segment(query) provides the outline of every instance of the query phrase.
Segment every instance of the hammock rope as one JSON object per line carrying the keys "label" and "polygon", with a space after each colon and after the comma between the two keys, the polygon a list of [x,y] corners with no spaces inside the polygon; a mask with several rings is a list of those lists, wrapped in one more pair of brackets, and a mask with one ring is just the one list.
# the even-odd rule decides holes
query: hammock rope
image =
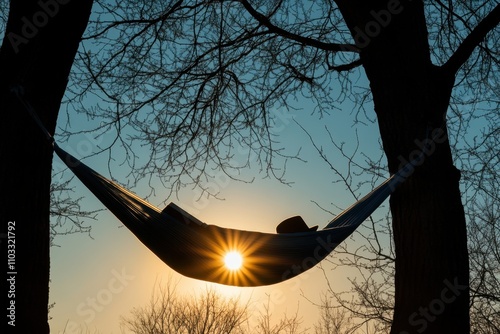
{"label": "hammock rope", "polygon": [[[23,98],[21,89],[14,89],[14,93],[38,125],[58,156],[87,188],[147,247],[172,269],[187,277],[233,286],[261,286],[282,282],[298,275],[313,267],[326,257],[380,206],[395,189],[407,179],[409,168],[415,166],[416,159],[408,164],[350,207],[337,216],[322,229],[317,231],[312,230],[294,233],[267,233],[219,227],[201,222],[173,203],[162,210],[145,201],[125,188],[101,175],[59,147],[52,136],[46,129],[32,106]],[[243,266],[238,270],[230,270],[224,266],[224,255],[231,251],[238,251],[243,256]]]}

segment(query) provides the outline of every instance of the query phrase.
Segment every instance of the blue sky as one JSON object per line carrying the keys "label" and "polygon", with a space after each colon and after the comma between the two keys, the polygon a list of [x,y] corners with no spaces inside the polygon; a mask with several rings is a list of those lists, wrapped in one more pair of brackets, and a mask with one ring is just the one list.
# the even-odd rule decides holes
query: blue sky
{"label": "blue sky", "polygon": [[[108,211],[102,211],[92,226],[92,239],[83,234],[57,237],[51,251],[51,277],[50,300],[56,304],[50,313],[52,333],[80,333],[82,329],[102,333],[120,333],[119,320],[130,313],[132,308],[146,305],[156,283],[178,282],[178,292],[182,294],[201,294],[209,286],[229,297],[239,296],[243,302],[251,299],[251,308],[258,312],[269,298],[273,314],[280,317],[286,312],[293,314],[298,308],[307,328],[317,320],[319,310],[303,297],[318,301],[328,285],[321,270],[316,268],[291,280],[267,287],[251,288],[228,287],[186,278],[172,271],[141,243]],[[322,146],[335,166],[343,171],[348,164],[332,147],[325,126],[339,143],[346,142],[347,151],[355,150],[350,143],[356,142],[356,133],[352,125],[351,105],[345,104],[344,109],[321,118],[311,113],[312,107],[305,101],[297,101],[297,106],[303,109],[289,114],[276,110],[277,120],[273,132],[289,153],[295,153],[300,149],[302,161],[294,160],[287,162],[286,179],[293,185],[285,185],[260,173],[257,164],[252,164],[242,177],[246,179],[256,178],[252,184],[234,181],[217,172],[211,186],[219,191],[219,199],[199,197],[199,189],[183,188],[176,197],[167,199],[168,191],[160,183],[155,187],[156,197],[149,199],[153,204],[163,208],[165,200],[174,202],[206,223],[227,227],[273,233],[277,224],[290,216],[301,215],[308,224],[324,226],[333,216],[319,208],[314,202],[336,213],[353,203],[354,199],[341,183],[335,183],[336,176],[320,158],[306,134],[295,122],[307,129],[318,145]],[[359,152],[375,157],[380,156],[376,123],[357,127],[360,144]],[[80,158],[97,151],[97,145],[112,137],[97,139],[87,136],[80,136],[59,145]],[[102,205],[75,179],[75,197],[86,196],[81,206],[85,210],[102,209]],[[333,271],[325,264],[326,274],[340,291],[345,290],[351,273],[344,271]],[[98,155],[83,161],[105,176],[109,176],[105,160]],[[74,129],[84,129],[93,125],[75,117],[70,121]],[[112,170],[115,177],[128,174],[127,166],[118,166]],[[147,187],[137,187],[132,190],[141,196],[150,194]],[[363,242],[354,237],[346,241],[352,243]],[[59,124],[63,125],[66,121],[62,112]],[[56,171],[62,166],[55,161]]]}
{"label": "blue sky", "polygon": [[[201,294],[206,287],[213,287],[228,297],[241,295],[242,301],[252,299],[251,310],[258,312],[269,296],[271,307],[279,317],[285,312],[294,313],[298,306],[306,328],[316,321],[319,311],[301,295],[317,301],[328,285],[321,270],[315,269],[284,283],[262,288],[237,288],[220,286],[183,277],[175,273],[143,245],[105,209],[98,214],[97,220],[88,222],[92,227],[92,238],[80,234],[57,237],[51,251],[51,273],[50,300],[56,304],[50,313],[52,333],[78,333],[82,332],[119,333],[119,317],[130,313],[131,308],[146,305],[157,282],[165,284],[170,280],[178,282],[178,292],[184,294]],[[255,180],[252,184],[229,180],[216,170],[211,185],[223,200],[200,198],[198,190],[186,187],[175,196],[168,197],[169,191],[160,183],[154,184],[156,195],[148,200],[162,208],[168,202],[173,201],[206,223],[229,227],[267,232],[274,232],[276,225],[288,216],[301,215],[309,225],[324,225],[332,218],[330,214],[320,209],[319,205],[337,214],[355,201],[343,183],[337,183],[338,178],[325,162],[321,160],[306,135],[295,122],[299,123],[309,131],[318,146],[322,147],[335,167],[344,173],[348,163],[331,144],[324,126],[327,126],[337,143],[345,142],[348,154],[355,150],[356,138],[359,138],[358,161],[364,161],[366,155],[376,160],[381,155],[377,125],[369,122],[353,127],[353,105],[346,100],[336,111],[322,117],[310,113],[315,107],[305,98],[294,101],[294,107],[303,109],[286,116],[285,110],[275,110],[277,122],[272,130],[291,155],[300,149],[302,160],[289,161],[285,177],[292,185],[285,185],[260,173],[258,164],[254,162],[241,178]],[[83,158],[99,151],[98,146],[110,141],[114,137],[110,133],[102,137],[73,136],[69,142],[59,142],[60,146],[76,156]],[[85,196],[81,204],[83,210],[103,209],[102,205],[75,179],[75,192],[69,195],[75,198]],[[345,270],[331,271],[329,265],[324,265],[327,275],[338,291],[348,289],[347,281],[353,273]],[[93,129],[97,123],[69,109],[71,129],[75,131]],[[109,176],[106,155],[97,155],[83,161],[105,176]],[[124,183],[129,172],[128,165],[116,163],[112,166],[114,176]],[[150,194],[150,189],[144,185],[131,189],[143,197]],[[364,240],[354,235],[345,242],[360,246]],[[62,111],[57,125],[64,127],[67,122],[66,113]],[[370,103],[364,105],[370,119],[375,117]],[[368,86],[362,74],[355,85]],[[63,167],[56,157],[53,164],[57,172]],[[365,175],[355,176],[354,184],[365,180]],[[370,191],[370,187],[364,186],[358,195],[362,195]],[[375,214],[384,215],[387,208],[382,208]],[[135,153],[147,157],[148,151]],[[68,178],[71,174],[66,171],[63,177]],[[113,156],[118,162],[123,157]]]}

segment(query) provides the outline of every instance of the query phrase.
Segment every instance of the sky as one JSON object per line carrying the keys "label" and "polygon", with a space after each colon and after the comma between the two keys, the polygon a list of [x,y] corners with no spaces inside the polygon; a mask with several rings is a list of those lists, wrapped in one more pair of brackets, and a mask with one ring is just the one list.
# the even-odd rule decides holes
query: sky
{"label": "sky", "polygon": [[[84,197],[80,204],[83,211],[100,210],[95,221],[87,221],[93,227],[90,236],[83,234],[57,236],[51,249],[50,288],[50,302],[54,304],[49,313],[51,333],[127,333],[120,325],[120,317],[129,315],[133,308],[146,306],[154,289],[160,285],[176,284],[179,295],[200,296],[207,289],[214,289],[227,297],[239,297],[243,304],[249,301],[249,313],[254,315],[262,312],[266,303],[276,318],[297,312],[303,319],[303,328],[311,328],[318,319],[320,311],[311,301],[318,303],[330,284],[337,291],[347,290],[353,273],[346,269],[334,270],[326,263],[288,281],[270,286],[251,288],[230,287],[196,280],[179,275],[161,261],[109,212],[94,197],[78,180],[73,180],[74,192],[69,194],[72,198]],[[198,189],[184,188],[175,196],[168,197],[169,191],[160,183],[154,185],[156,195],[147,200],[161,208],[171,200],[206,223],[227,227],[273,233],[279,222],[291,216],[301,215],[308,225],[324,226],[334,217],[319,207],[338,213],[356,201],[328,165],[323,161],[298,123],[309,131],[317,145],[323,148],[331,163],[342,172],[346,172],[347,162],[331,144],[325,125],[338,143],[346,143],[345,149],[350,153],[354,152],[358,138],[360,144],[355,159],[364,160],[364,154],[376,160],[381,155],[377,125],[369,122],[353,127],[353,105],[347,101],[329,115],[310,114],[314,107],[305,99],[296,101],[294,107],[299,109],[288,114],[283,110],[274,110],[277,122],[271,131],[277,135],[287,152],[292,154],[300,150],[301,160],[290,160],[287,165],[286,179],[291,185],[284,184],[259,172],[259,165],[254,162],[241,178],[255,179],[253,183],[236,182],[217,172],[211,184],[221,199],[200,197]],[[58,142],[61,147],[79,158],[91,156],[114,137],[110,134],[96,139],[88,135],[73,136],[69,142]],[[99,155],[82,160],[104,176],[109,176],[106,157]],[[96,124],[70,110],[72,131],[92,129]],[[125,164],[113,168],[113,176],[126,178],[129,167]],[[365,240],[354,234],[344,242],[361,246]],[[150,194],[149,187],[138,187],[131,190],[143,197]],[[56,156],[54,166],[56,178],[63,165]],[[67,115],[63,110],[58,121],[59,126],[65,127]],[[375,119],[370,103],[365,106],[370,118]],[[374,214],[385,215],[386,204]],[[365,175],[358,175],[353,184],[363,181]],[[366,86],[366,81],[362,76],[357,85]],[[368,193],[371,189],[364,187],[364,192],[357,195]],[[70,174],[67,170],[63,175],[66,179]]]}
{"label": "sky", "polygon": [[[90,236],[83,234],[57,236],[51,249],[50,280],[50,301],[53,305],[49,312],[51,333],[127,333],[120,325],[120,317],[129,315],[133,308],[146,306],[157,285],[176,284],[179,295],[200,296],[207,289],[214,289],[229,298],[238,296],[243,303],[249,302],[249,313],[255,315],[263,311],[264,305],[269,305],[270,311],[277,318],[298,313],[304,322],[302,328],[311,328],[318,319],[320,311],[312,302],[318,302],[330,284],[339,292],[349,288],[348,280],[354,276],[347,269],[332,271],[330,266],[324,262],[322,268],[316,267],[290,280],[270,286],[251,288],[230,287],[201,281],[181,276],[164,264],[112,215],[76,178],[72,183],[75,191],[68,194],[72,198],[84,198],[80,203],[82,211],[101,210],[96,219],[86,221],[92,228]],[[369,122],[354,128],[352,114],[354,106],[347,100],[329,115],[313,114],[314,106],[305,98],[294,102],[294,111],[273,110],[277,121],[271,130],[290,155],[300,151],[300,160],[288,161],[285,177],[291,184],[284,184],[259,172],[259,165],[254,160],[242,176],[243,179],[256,179],[251,184],[232,180],[217,172],[211,186],[219,192],[219,199],[200,197],[198,189],[184,188],[175,196],[168,197],[169,192],[159,183],[155,186],[156,196],[148,200],[159,208],[172,201],[204,222],[225,227],[273,233],[280,221],[292,216],[301,215],[309,226],[318,225],[323,228],[333,217],[318,206],[338,214],[356,201],[328,165],[320,159],[308,136],[297,124],[305,128],[312,136],[316,144],[322,148],[334,166],[341,171],[346,171],[347,162],[331,144],[325,125],[337,143],[345,142],[347,151],[353,153],[357,137],[359,145],[357,158],[363,161],[362,153],[376,159],[380,154],[378,126]],[[114,137],[110,132],[107,136],[96,138],[86,135],[73,136],[69,142],[57,142],[60,146],[105,176],[109,176],[106,156],[91,156]],[[70,109],[71,130],[76,131],[93,129],[95,124]],[[129,171],[126,164],[114,167],[112,176],[125,178]],[[64,166],[55,155],[53,165],[55,178],[59,178]],[[66,110],[60,110],[58,127],[65,127],[68,121]],[[149,195],[150,189],[145,186],[131,189],[142,197]],[[353,244],[362,244],[363,240],[354,236],[344,241]],[[72,175],[66,170],[62,175],[65,180]],[[365,187],[358,195],[368,193],[371,189]],[[367,103],[366,108],[375,120],[372,109]],[[356,84],[367,85],[363,77]],[[363,180],[362,176],[354,182]],[[384,208],[378,212],[386,213]]]}
{"label": "sky", "polygon": [[[83,198],[80,204],[83,211],[100,210],[96,219],[85,222],[92,227],[91,235],[77,234],[57,236],[51,249],[50,278],[50,301],[53,305],[49,313],[51,333],[127,333],[120,325],[120,317],[130,315],[132,308],[146,306],[153,291],[159,285],[176,283],[179,295],[200,296],[207,289],[214,289],[229,298],[238,296],[243,303],[249,302],[249,314],[259,314],[267,303],[273,316],[280,319],[285,313],[290,315],[298,312],[303,321],[303,328],[311,328],[318,318],[319,310],[311,301],[319,302],[322,295],[328,288],[324,273],[339,292],[348,289],[349,272],[332,271],[326,264],[323,269],[316,268],[285,282],[269,286],[253,288],[230,287],[201,281],[181,276],[164,264],[113,216],[76,178],[72,183],[75,191],[68,194],[71,198]],[[338,142],[353,143],[356,137],[351,114],[353,106],[346,103],[330,115],[311,114],[314,107],[305,99],[297,100],[290,115],[285,110],[275,109],[276,122],[272,131],[290,154],[300,151],[301,160],[288,161],[285,177],[292,185],[286,185],[259,172],[259,165],[254,161],[241,178],[255,180],[251,183],[237,182],[217,173],[212,185],[219,193],[219,199],[200,197],[198,189],[184,188],[175,196],[168,198],[168,191],[159,183],[155,186],[156,196],[148,200],[161,208],[171,200],[204,222],[225,227],[274,233],[277,225],[290,216],[301,215],[309,226],[324,226],[333,218],[331,214],[320,209],[318,205],[337,213],[355,202],[342,183],[335,183],[335,175],[319,157],[306,134],[295,122],[299,123],[311,133],[316,143],[323,146],[328,156],[341,171],[347,164],[330,145],[326,125]],[[88,135],[73,136],[69,142],[57,142],[61,147],[103,175],[108,177],[107,159],[101,155],[88,157],[99,151],[98,147],[113,139],[112,133],[104,137],[94,138]],[[380,155],[376,124],[369,124],[360,128],[357,134],[361,145],[360,152]],[[72,131],[91,129],[96,125],[84,117],[69,109]],[[63,176],[63,181],[71,176],[71,172],[58,173],[66,167],[54,156],[54,179]],[[125,165],[113,168],[113,176],[125,178],[129,171]],[[64,128],[68,122],[66,110],[61,109],[57,125]],[[142,187],[131,189],[142,197],[150,194],[150,188]],[[363,242],[353,237],[346,242]]]}
{"label": "sky", "polygon": [[[227,297],[239,297],[242,302],[250,301],[249,307],[251,314],[259,314],[268,301],[272,315],[277,317],[298,312],[303,321],[303,328],[312,328],[319,316],[319,309],[310,302],[319,302],[328,285],[324,273],[338,291],[346,290],[351,273],[343,270],[332,271],[328,264],[313,269],[291,280],[265,287],[249,288],[230,287],[201,281],[181,276],[164,264],[110,213],[106,209],[98,214],[97,220],[88,222],[92,227],[91,237],[81,234],[58,236],[51,250],[51,269],[50,302],[55,304],[50,313],[51,333],[127,333],[120,325],[120,317],[129,315],[133,307],[141,307],[147,304],[155,286],[176,283],[179,295],[199,296],[210,287]],[[247,183],[231,180],[216,172],[212,186],[218,190],[220,199],[199,197],[199,191],[191,188],[182,188],[177,197],[167,198],[169,192],[159,183],[155,188],[157,196],[148,200],[162,209],[165,200],[172,201],[204,222],[225,227],[274,233],[277,224],[288,217],[300,214],[309,226],[318,225],[322,228],[334,217],[319,208],[317,204],[336,213],[352,204],[354,200],[343,184],[334,182],[336,178],[328,165],[321,160],[306,134],[296,123],[307,129],[317,144],[322,146],[335,166],[343,171],[347,164],[330,145],[325,126],[338,142],[354,143],[356,136],[350,113],[353,106],[345,105],[345,109],[320,118],[309,111],[313,108],[305,101],[297,101],[297,107],[303,109],[289,114],[276,109],[277,122],[273,131],[289,153],[301,150],[301,160],[290,161],[287,165],[286,179],[293,185],[285,185],[272,178],[265,178],[254,163],[245,173],[255,182]],[[66,143],[59,143],[62,148],[80,158],[98,150],[97,145],[110,138],[96,139],[89,136],[79,136]],[[376,123],[358,128],[361,153],[380,156]],[[74,180],[75,190],[71,197],[85,197],[81,204],[83,211],[104,208],[82,184]],[[82,160],[87,164],[105,176],[109,176],[106,165],[100,156]],[[82,129],[92,125],[85,120],[72,119],[73,127]],[[123,166],[113,172],[114,176],[127,175],[127,167]],[[149,194],[149,188],[133,188],[140,197]],[[61,113],[58,125],[65,124],[65,113]],[[55,156],[54,169],[59,170],[62,166]],[[353,237],[345,241],[352,243],[363,242]]]}

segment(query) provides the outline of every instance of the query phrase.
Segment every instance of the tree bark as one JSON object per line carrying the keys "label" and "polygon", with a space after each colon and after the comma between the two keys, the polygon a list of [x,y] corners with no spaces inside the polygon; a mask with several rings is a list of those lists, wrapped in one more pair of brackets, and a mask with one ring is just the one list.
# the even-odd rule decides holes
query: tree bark
{"label": "tree bark", "polygon": [[52,149],[25,109],[11,92],[12,87],[23,87],[25,99],[31,103],[49,132],[54,132],[60,104],[68,81],[68,76],[82,36],[88,21],[92,5],[92,0],[69,1],[65,0],[27,1],[11,1],[6,33],[0,52],[0,104],[2,113],[0,154],[1,168],[0,178],[2,194],[0,214],[3,233],[9,228],[9,232],[2,241],[3,261],[7,261],[7,246],[12,261],[7,271],[8,291],[12,293],[7,300],[9,328],[19,333],[48,333],[49,263],[50,232],[49,219]]}
{"label": "tree bark", "polygon": [[419,1],[394,1],[337,1],[361,52],[360,57],[369,80],[384,148],[388,161],[390,172],[394,173],[407,162],[418,158],[414,170],[408,170],[409,180],[391,196],[390,205],[392,216],[396,258],[395,289],[395,306],[391,333],[469,333],[469,272],[465,217],[459,189],[460,174],[453,164],[450,146],[447,138],[445,119],[455,75],[431,64],[423,4]]}

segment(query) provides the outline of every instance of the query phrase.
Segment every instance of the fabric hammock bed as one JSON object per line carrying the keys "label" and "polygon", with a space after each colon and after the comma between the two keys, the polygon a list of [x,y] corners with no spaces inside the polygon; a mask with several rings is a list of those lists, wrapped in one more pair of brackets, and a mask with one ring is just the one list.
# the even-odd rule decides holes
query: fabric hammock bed
{"label": "fabric hammock bed", "polygon": [[[321,230],[309,230],[301,232],[277,233],[268,233],[220,227],[203,223],[173,203],[162,210],[147,202],[115,182],[104,177],[59,147],[44,127],[31,106],[24,99],[20,99],[52,144],[57,155],[91,192],[148,248],[172,269],[187,277],[233,286],[262,286],[282,282],[309,270],[330,254],[338,245],[354,232],[359,225],[372,214],[397,187],[407,179],[407,165],[360,200],[337,216]],[[240,270],[229,270],[224,263],[224,256],[231,251],[238,251],[242,256],[243,262]]]}

